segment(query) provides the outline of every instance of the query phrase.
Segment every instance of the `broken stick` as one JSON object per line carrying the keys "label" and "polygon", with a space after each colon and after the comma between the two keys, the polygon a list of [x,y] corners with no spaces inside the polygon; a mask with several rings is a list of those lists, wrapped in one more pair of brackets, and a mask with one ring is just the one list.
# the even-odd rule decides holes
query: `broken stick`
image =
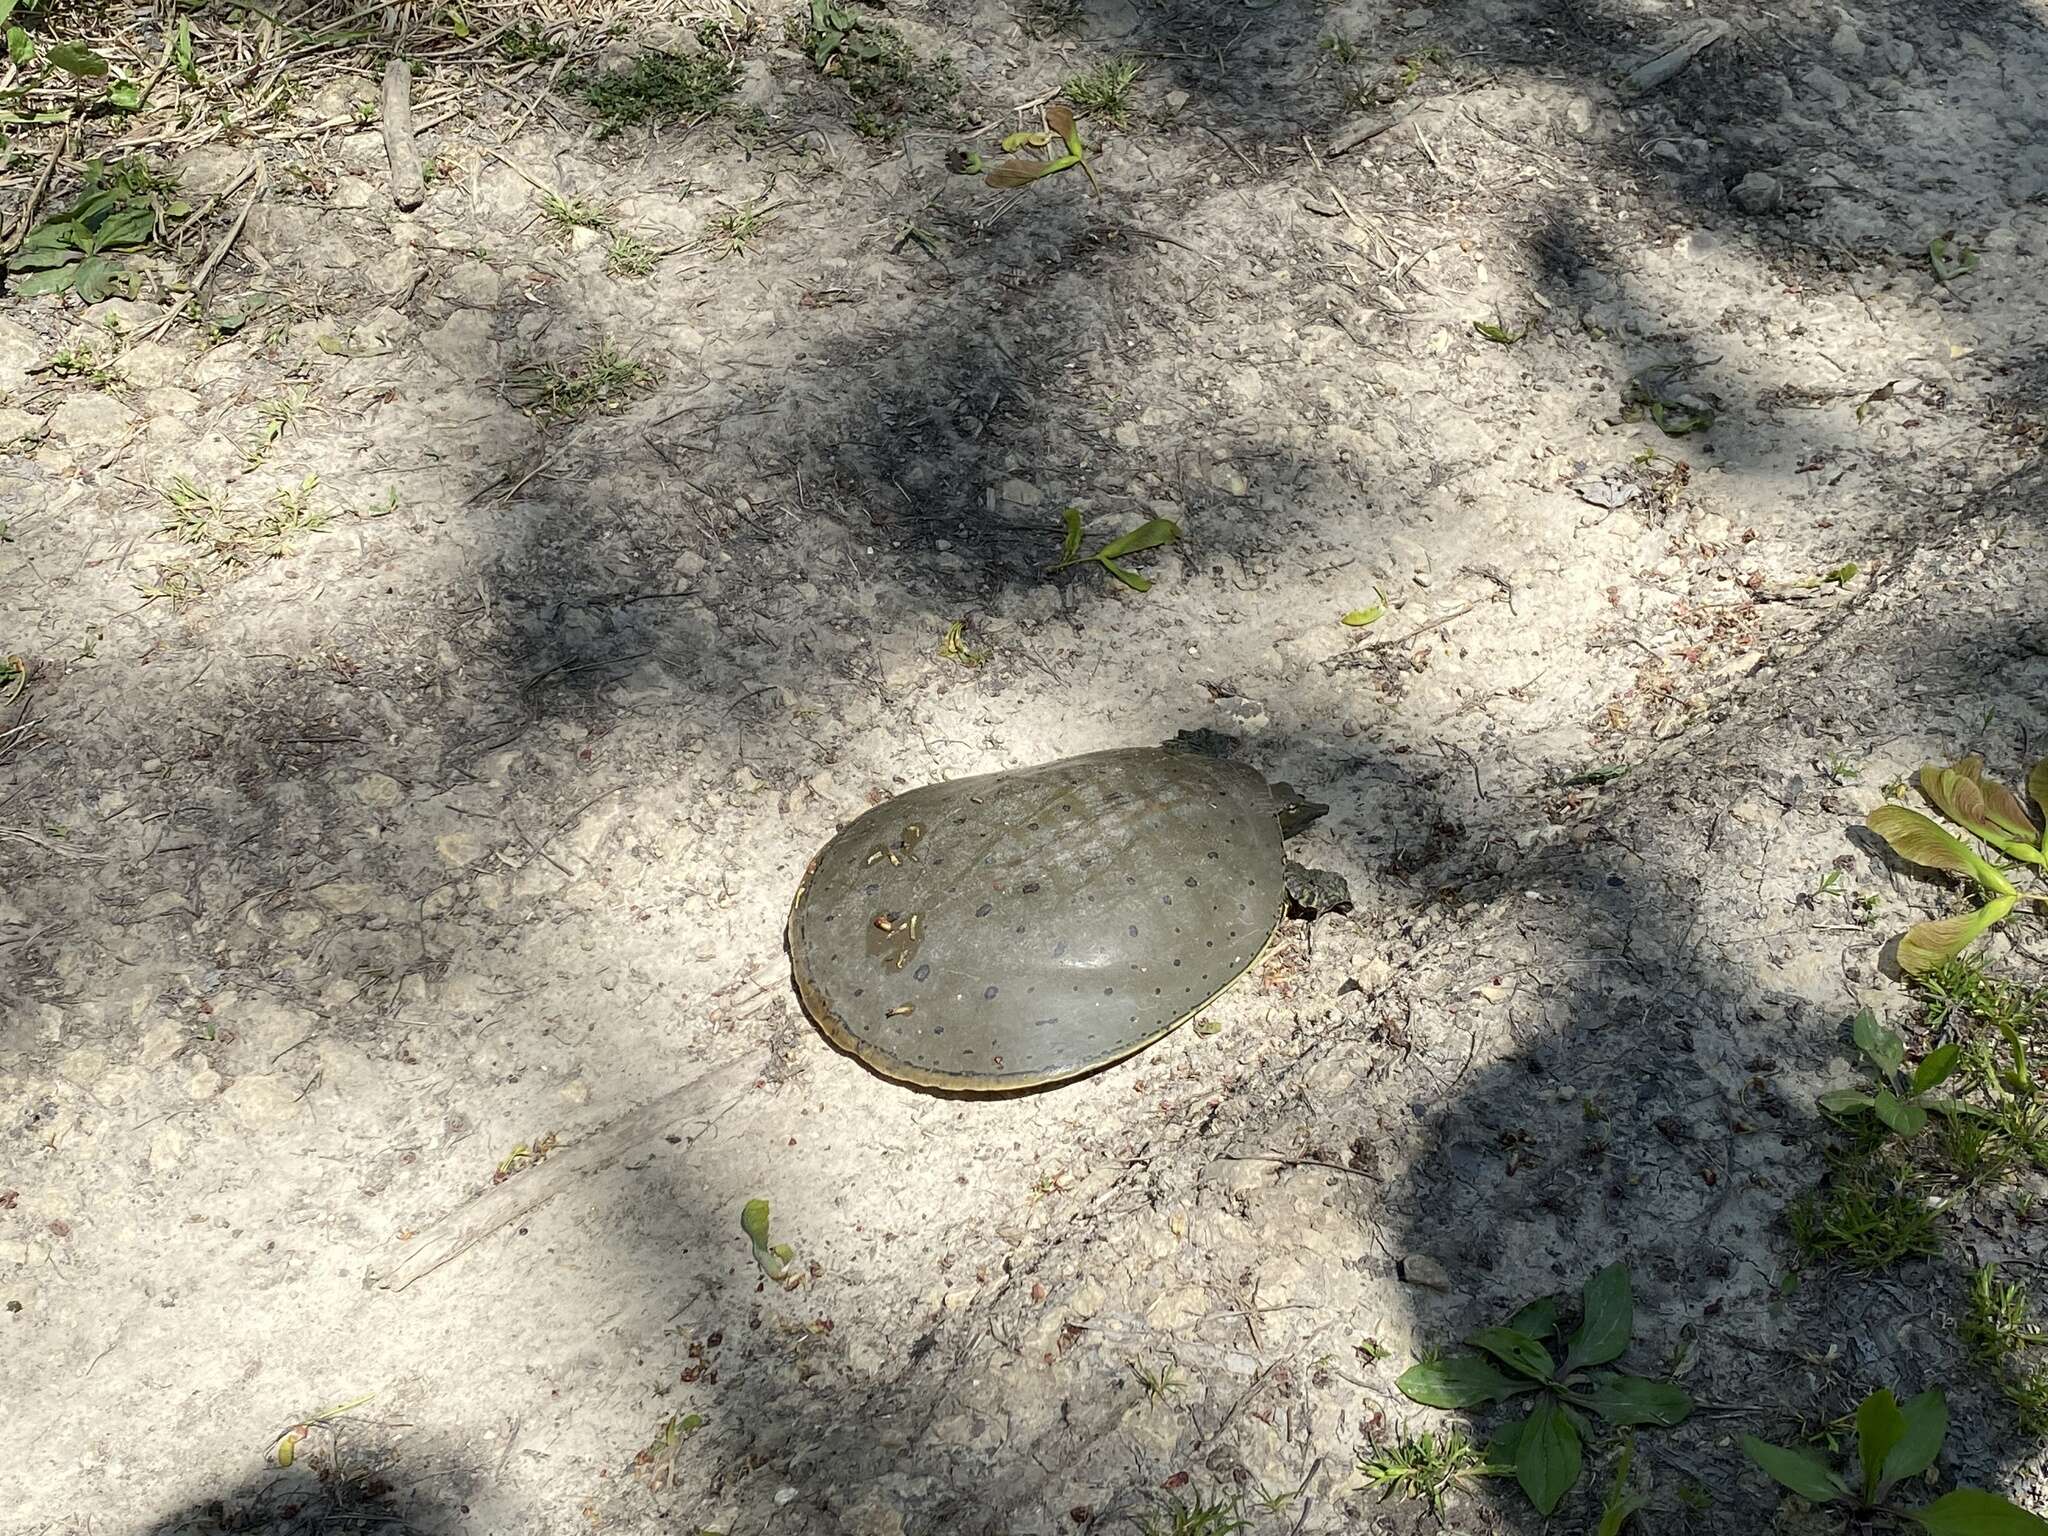
{"label": "broken stick", "polygon": [[382,103],[382,127],[389,166],[393,201],[399,209],[409,211],[418,207],[425,197],[422,165],[415,139],[412,117],[409,67],[403,59],[393,58],[383,76]]}

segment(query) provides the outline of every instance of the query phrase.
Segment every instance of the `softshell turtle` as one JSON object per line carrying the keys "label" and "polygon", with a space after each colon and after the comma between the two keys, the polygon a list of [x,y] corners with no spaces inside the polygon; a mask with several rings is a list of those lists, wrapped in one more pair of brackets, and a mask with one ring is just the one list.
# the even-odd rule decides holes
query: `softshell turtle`
{"label": "softshell turtle", "polygon": [[1084,1074],[1146,1047],[1192,1016],[1252,965],[1292,907],[1309,915],[1350,905],[1343,878],[1287,860],[1282,840],[1328,810],[1226,756],[1234,741],[1205,730],[1158,747],[1114,749],[917,788],[871,809],[842,830],[811,862],[793,900],[787,935],[796,985],[807,1012],[833,1042],[893,1079],[952,1090],[1001,1091],[1049,1084]]}

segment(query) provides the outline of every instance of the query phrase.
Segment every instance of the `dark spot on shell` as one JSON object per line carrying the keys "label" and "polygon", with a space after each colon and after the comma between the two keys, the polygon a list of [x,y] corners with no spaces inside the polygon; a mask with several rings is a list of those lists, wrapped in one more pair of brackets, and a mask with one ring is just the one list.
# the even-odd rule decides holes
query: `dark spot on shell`
{"label": "dark spot on shell", "polygon": [[864,988],[860,988],[856,987],[852,995],[856,997],[861,997],[864,993]]}
{"label": "dark spot on shell", "polygon": [[1126,875],[1126,885],[1134,885],[1137,883],[1136,876]]}
{"label": "dark spot on shell", "polygon": [[984,902],[976,910],[975,916],[980,917],[985,917],[991,914],[993,909],[991,903]]}
{"label": "dark spot on shell", "polygon": [[931,1032],[935,1035],[944,1035],[944,1025],[932,1025]]}
{"label": "dark spot on shell", "polygon": [[1108,996],[1113,996],[1113,987],[1105,987],[1103,990],[1103,995]]}
{"label": "dark spot on shell", "polygon": [[1067,949],[1067,945],[1065,941],[1057,941],[1052,951],[1052,958],[1058,959],[1065,955]]}
{"label": "dark spot on shell", "polygon": [[1040,830],[1040,823],[1037,821],[1032,821],[1027,824],[1027,830],[1035,831]]}
{"label": "dark spot on shell", "polygon": [[993,1000],[998,994],[998,987],[991,985],[986,988],[984,994],[984,1000]]}
{"label": "dark spot on shell", "polygon": [[1211,861],[1218,860],[1220,856],[1217,851],[1211,850],[1206,854],[1206,858]]}
{"label": "dark spot on shell", "polygon": [[1180,959],[1176,959],[1172,962],[1175,967],[1179,967],[1182,963]]}
{"label": "dark spot on shell", "polygon": [[1129,925],[1127,930],[1128,935],[1132,937],[1138,936],[1139,931],[1136,925]]}
{"label": "dark spot on shell", "polygon": [[871,882],[864,887],[865,894],[872,896],[878,894],[879,890],[879,883]]}
{"label": "dark spot on shell", "polygon": [[1197,888],[1198,883],[1195,877],[1189,876],[1183,881],[1186,888],[1193,889]]}
{"label": "dark spot on shell", "polygon": [[929,979],[931,972],[930,963],[920,965],[913,974],[915,980],[922,982]]}
{"label": "dark spot on shell", "polygon": [[1028,895],[1037,894],[1041,888],[1040,883],[1032,881],[1023,885],[1022,889],[1022,893]]}

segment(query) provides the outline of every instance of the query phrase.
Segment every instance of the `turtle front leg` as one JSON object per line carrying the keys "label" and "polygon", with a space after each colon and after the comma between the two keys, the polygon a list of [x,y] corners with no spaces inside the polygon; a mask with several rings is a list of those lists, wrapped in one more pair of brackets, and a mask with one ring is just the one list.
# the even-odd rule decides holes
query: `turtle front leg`
{"label": "turtle front leg", "polygon": [[1294,860],[1287,860],[1284,869],[1284,885],[1291,908],[1312,919],[1326,912],[1351,910],[1353,904],[1346,879],[1334,872],[1310,868]]}

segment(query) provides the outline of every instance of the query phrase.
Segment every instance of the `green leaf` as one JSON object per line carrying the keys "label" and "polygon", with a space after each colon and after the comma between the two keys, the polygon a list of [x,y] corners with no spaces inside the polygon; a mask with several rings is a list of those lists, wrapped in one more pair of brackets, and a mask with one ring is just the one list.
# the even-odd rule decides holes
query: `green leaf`
{"label": "green leaf", "polygon": [[77,263],[63,266],[39,272],[14,284],[13,293],[23,297],[66,292],[73,290],[81,268]]}
{"label": "green leaf", "polygon": [[1418,1362],[1403,1373],[1396,1383],[1397,1389],[1412,1400],[1427,1406],[1448,1409],[1465,1409],[1503,1400],[1532,1388],[1531,1384],[1508,1377],[1478,1355],[1457,1355],[1438,1360]]}
{"label": "green leaf", "polygon": [[1098,552],[1097,559],[1112,559],[1161,546],[1177,539],[1180,533],[1180,527],[1170,519],[1154,518],[1114,540]]}
{"label": "green leaf", "polygon": [[2044,852],[2048,852],[2048,758],[2044,758],[2033,765],[2028,774],[2027,781],[2028,796],[2040,810],[2044,819],[2042,846]]}
{"label": "green leaf", "polygon": [[1633,1319],[1632,1291],[1626,1266],[1618,1262],[1607,1266],[1588,1279],[1583,1289],[1583,1320],[1569,1342],[1565,1368],[1567,1372],[1581,1367],[1605,1364],[1619,1357],[1630,1341]]}
{"label": "green leaf", "polygon": [[1745,1433],[1742,1439],[1743,1450],[1760,1468],[1781,1485],[1813,1503],[1825,1503],[1845,1497],[1849,1491],[1841,1477],[1815,1457],[1805,1452],[1769,1444]]}
{"label": "green leaf", "polygon": [[0,25],[6,24],[11,18],[17,6],[17,0],[0,0]]}
{"label": "green leaf", "polygon": [[196,83],[197,79],[189,19],[181,18],[178,23],[174,41],[174,63],[180,75],[190,83]]}
{"label": "green leaf", "polygon": [[1854,1090],[1834,1090],[1820,1095],[1818,1101],[1821,1108],[1832,1113],[1841,1114],[1870,1109],[1874,1103],[1873,1095]]}
{"label": "green leaf", "polygon": [[1937,1389],[1924,1392],[1908,1400],[1901,1408],[1904,1431],[1883,1462],[1878,1496],[1904,1479],[1916,1476],[1933,1464],[1946,1435],[1948,1419],[1944,1395]]}
{"label": "green leaf", "polygon": [[1573,1394],[1573,1400],[1616,1426],[1649,1425],[1668,1427],[1681,1423],[1690,1415],[1693,1405],[1690,1395],[1672,1383],[1613,1373],[1599,1373],[1587,1391]]}
{"label": "green leaf", "polygon": [[1880,1388],[1865,1398],[1857,1409],[1856,1424],[1863,1493],[1866,1501],[1874,1499],[1879,1479],[1886,1459],[1905,1434],[1906,1423],[1890,1389]]}
{"label": "green leaf", "polygon": [[18,65],[28,65],[35,56],[35,45],[29,33],[19,26],[9,26],[6,34],[7,50],[10,61]]}
{"label": "green leaf", "polygon": [[1149,591],[1152,585],[1150,579],[1119,565],[1105,555],[1098,554],[1095,558],[1107,572],[1133,590],[1141,593]]}
{"label": "green leaf", "polygon": [[106,91],[106,99],[110,105],[119,110],[130,111],[139,110],[142,100],[140,85],[130,81],[116,81],[109,84]]}
{"label": "green leaf", "polygon": [[1625,1437],[1595,1535],[1596,1536],[1619,1536],[1628,1519],[1649,1503],[1648,1494],[1628,1491],[1627,1482],[1633,1459],[1634,1446],[1632,1437]]}
{"label": "green leaf", "polygon": [[1386,615],[1384,605],[1376,604],[1367,608],[1349,611],[1342,615],[1341,621],[1344,625],[1354,627],[1364,627],[1374,623]]}
{"label": "green leaf", "polygon": [[56,67],[77,77],[97,79],[105,77],[109,71],[108,62],[103,56],[82,44],[67,42],[54,45],[48,51],[49,61]]}
{"label": "green leaf", "polygon": [[1523,1426],[1516,1447],[1516,1474],[1521,1486],[1541,1514],[1550,1515],[1581,1474],[1581,1451],[1579,1437],[1560,1405],[1546,1395],[1535,1405]]}
{"label": "green leaf", "polygon": [[2000,894],[2014,894],[2014,887],[1998,872],[1960,841],[1929,818],[1904,806],[1884,805],[1870,812],[1865,825],[1882,837],[1898,856],[1919,865],[1967,875]]}
{"label": "green leaf", "polygon": [[1925,1126],[1928,1114],[1919,1105],[1902,1101],[1889,1088],[1880,1088],[1874,1096],[1873,1111],[1883,1123],[1899,1135],[1909,1137],[1917,1135]]}
{"label": "green leaf", "polygon": [[1072,563],[1077,557],[1083,538],[1083,523],[1080,513],[1071,506],[1061,511],[1065,532],[1060,563]]}
{"label": "green leaf", "polygon": [[1524,1306],[1508,1321],[1507,1328],[1539,1340],[1549,1339],[1557,1330],[1558,1320],[1555,1298],[1542,1297]]}
{"label": "green leaf", "polygon": [[2048,1521],[1994,1494],[1971,1488],[1959,1488],[1926,1506],[1903,1513],[1935,1536],[2048,1536]]}
{"label": "green leaf", "polygon": [[1548,1381],[1554,1373],[1554,1363],[1549,1353],[1538,1340],[1511,1328],[1491,1327],[1479,1331],[1468,1338],[1467,1343],[1496,1357],[1512,1369],[1539,1381]]}
{"label": "green leaf", "polygon": [[1910,1082],[1915,1095],[1925,1092],[1946,1080],[1955,1070],[1961,1054],[1961,1043],[1949,1042],[1926,1055],[1915,1068]]}
{"label": "green leaf", "polygon": [[1900,940],[1897,958],[1902,969],[1916,975],[1932,970],[1963,951],[1993,925],[2010,915],[2018,901],[2017,895],[2006,895],[1993,900],[1974,912],[1914,925]]}
{"label": "green leaf", "polygon": [[1867,1007],[1859,1011],[1852,1023],[1852,1036],[1860,1050],[1886,1074],[1896,1074],[1903,1069],[1905,1050],[1903,1039],[1894,1031],[1879,1021],[1873,1011]]}

